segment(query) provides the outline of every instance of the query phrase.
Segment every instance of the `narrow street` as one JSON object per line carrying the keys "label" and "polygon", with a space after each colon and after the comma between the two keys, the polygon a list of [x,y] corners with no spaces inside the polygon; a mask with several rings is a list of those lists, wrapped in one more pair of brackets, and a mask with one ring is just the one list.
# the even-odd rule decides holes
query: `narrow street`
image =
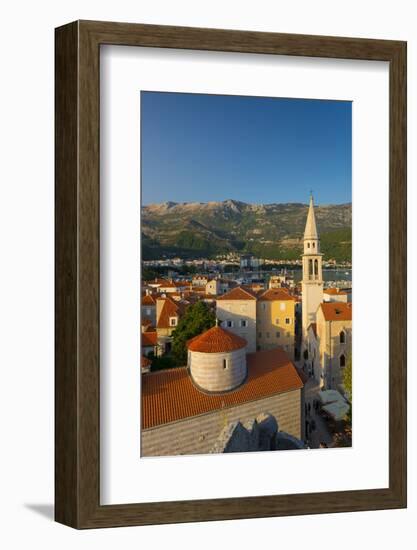
{"label": "narrow street", "polygon": [[317,399],[318,401],[318,392],[320,391],[320,387],[314,378],[309,378],[305,387],[305,401],[307,408],[306,421],[308,421],[310,426],[314,425],[316,429],[310,430],[310,434],[308,440],[310,448],[319,448],[321,443],[331,446],[333,439],[332,435],[329,430],[325,419],[315,411],[313,403]]}

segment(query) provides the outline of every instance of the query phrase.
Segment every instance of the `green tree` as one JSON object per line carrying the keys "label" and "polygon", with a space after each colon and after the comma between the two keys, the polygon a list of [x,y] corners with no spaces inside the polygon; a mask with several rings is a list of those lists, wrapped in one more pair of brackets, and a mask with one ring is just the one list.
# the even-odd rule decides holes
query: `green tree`
{"label": "green tree", "polygon": [[187,351],[186,344],[189,339],[194,337],[215,325],[216,320],[215,315],[204,302],[200,301],[193,305],[189,306],[185,313],[179,321],[177,327],[172,334],[173,339],[172,352],[174,358],[178,366],[185,365],[187,362]]}
{"label": "green tree", "polygon": [[349,426],[353,425],[352,424],[352,360],[350,355],[347,360],[347,362],[343,372],[343,385],[347,396],[350,402],[349,410],[346,416],[346,420]]}
{"label": "green tree", "polygon": [[349,356],[345,367],[343,371],[343,385],[346,393],[349,399],[350,402],[352,398],[352,361],[351,356]]}

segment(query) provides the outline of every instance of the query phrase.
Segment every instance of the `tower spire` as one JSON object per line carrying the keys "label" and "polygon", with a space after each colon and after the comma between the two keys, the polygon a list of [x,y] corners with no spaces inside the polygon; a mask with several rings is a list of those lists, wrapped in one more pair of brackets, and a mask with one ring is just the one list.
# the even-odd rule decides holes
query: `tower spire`
{"label": "tower spire", "polygon": [[310,200],[308,214],[305,229],[304,235],[304,239],[318,239],[318,235],[315,217],[314,208],[314,203],[312,191],[310,195]]}

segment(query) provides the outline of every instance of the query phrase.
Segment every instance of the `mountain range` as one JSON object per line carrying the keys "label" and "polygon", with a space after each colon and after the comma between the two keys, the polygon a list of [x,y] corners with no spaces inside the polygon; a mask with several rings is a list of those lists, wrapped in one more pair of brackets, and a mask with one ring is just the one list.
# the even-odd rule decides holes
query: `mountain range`
{"label": "mountain range", "polygon": [[[142,247],[143,259],[155,259],[164,256],[178,256],[186,258],[210,257],[231,252],[244,253],[251,253],[267,259],[290,260],[299,258],[302,251],[302,239],[308,208],[306,204],[296,203],[251,204],[231,199],[225,201],[201,203],[192,202],[188,203],[167,202],[142,206]],[[315,206],[316,221],[321,241],[321,248],[325,259],[333,258],[339,261],[351,261],[351,228],[352,212],[351,203],[343,204]]]}

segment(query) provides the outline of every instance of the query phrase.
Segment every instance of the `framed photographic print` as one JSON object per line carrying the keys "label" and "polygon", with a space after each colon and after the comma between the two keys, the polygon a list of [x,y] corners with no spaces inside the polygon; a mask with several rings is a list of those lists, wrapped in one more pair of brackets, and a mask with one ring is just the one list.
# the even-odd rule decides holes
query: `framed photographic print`
{"label": "framed photographic print", "polygon": [[56,521],[78,528],[90,528],[397,508],[406,507],[406,43],[393,41],[80,21],[56,29]]}

